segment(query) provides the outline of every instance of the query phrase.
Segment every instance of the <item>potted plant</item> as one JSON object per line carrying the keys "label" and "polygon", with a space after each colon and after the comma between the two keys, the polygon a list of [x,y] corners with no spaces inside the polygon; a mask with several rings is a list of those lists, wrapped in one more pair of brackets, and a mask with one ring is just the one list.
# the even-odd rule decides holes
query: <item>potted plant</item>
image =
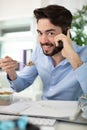
{"label": "potted plant", "polygon": [[72,28],[72,32],[71,30],[72,34],[72,38],[74,42],[75,41],[78,45],[87,45],[87,5],[84,5],[81,10],[77,10],[77,12],[73,15]]}

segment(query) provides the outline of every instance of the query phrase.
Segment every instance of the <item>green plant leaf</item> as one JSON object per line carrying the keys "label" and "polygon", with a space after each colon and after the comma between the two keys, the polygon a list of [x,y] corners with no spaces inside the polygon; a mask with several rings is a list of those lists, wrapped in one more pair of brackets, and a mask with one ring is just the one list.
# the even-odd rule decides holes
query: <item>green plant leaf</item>
{"label": "green plant leaf", "polygon": [[87,45],[87,30],[84,28],[87,28],[87,5],[84,5],[81,10],[77,10],[77,11],[73,16],[72,27],[71,27],[73,32],[74,32],[75,35],[72,35],[72,40],[74,41],[79,45]]}

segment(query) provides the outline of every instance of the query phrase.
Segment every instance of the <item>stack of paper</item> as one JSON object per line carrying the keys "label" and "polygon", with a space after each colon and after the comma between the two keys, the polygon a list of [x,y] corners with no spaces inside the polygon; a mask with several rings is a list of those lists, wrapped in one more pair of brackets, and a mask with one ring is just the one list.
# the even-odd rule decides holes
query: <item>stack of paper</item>
{"label": "stack of paper", "polygon": [[0,113],[8,114],[21,115],[35,116],[38,117],[44,117],[57,118],[55,119],[61,118],[74,117],[78,111],[78,102],[76,101],[36,101],[24,100],[20,100],[10,105],[6,106],[0,106]]}

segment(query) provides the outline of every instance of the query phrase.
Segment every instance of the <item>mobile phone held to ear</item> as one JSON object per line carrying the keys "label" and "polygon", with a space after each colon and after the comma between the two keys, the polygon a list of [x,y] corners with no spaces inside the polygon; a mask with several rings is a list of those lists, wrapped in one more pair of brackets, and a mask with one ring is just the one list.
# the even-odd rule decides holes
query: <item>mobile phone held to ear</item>
{"label": "mobile phone held to ear", "polygon": [[[63,48],[63,43],[60,39],[58,42],[59,46],[57,48],[59,53]],[[63,34],[67,35],[67,30],[69,29],[65,29],[63,32]]]}
{"label": "mobile phone held to ear", "polygon": [[60,39],[58,42],[58,44],[59,44],[57,48],[58,50],[59,53],[63,48],[63,43]]}

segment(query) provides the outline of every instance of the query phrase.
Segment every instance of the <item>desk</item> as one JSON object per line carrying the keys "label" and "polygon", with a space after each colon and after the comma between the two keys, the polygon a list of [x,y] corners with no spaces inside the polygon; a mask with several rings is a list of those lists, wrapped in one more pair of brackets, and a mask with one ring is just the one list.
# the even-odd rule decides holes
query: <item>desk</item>
{"label": "desk", "polygon": [[58,121],[57,126],[55,130],[87,130],[87,125],[76,124],[74,123],[63,122],[59,122]]}
{"label": "desk", "polygon": [[[42,125],[41,130],[87,130],[87,126],[87,120],[83,119],[81,119],[79,118],[81,118],[80,114],[77,119],[76,118],[75,123],[73,123],[74,121],[71,122],[68,120],[65,121],[64,119],[58,120],[57,118],[58,122],[57,120],[56,123],[54,127],[52,126],[53,127],[45,126],[47,127],[43,126]],[[35,107],[36,105],[36,108],[41,108],[39,109],[44,108],[42,106],[46,105],[45,111],[49,107],[49,109],[52,103],[52,112],[56,109],[54,108],[56,108],[57,111],[57,115],[59,111],[60,113],[61,111],[60,112],[60,108],[62,111],[63,113],[63,110],[65,110],[65,107],[68,111],[70,105],[70,108],[71,110],[73,106],[74,108],[76,104],[77,103],[73,104],[73,101],[71,105],[71,101],[70,104],[68,104],[68,107],[66,103],[67,103],[69,103],[69,102],[65,102],[65,103],[65,104],[61,101],[60,103],[59,101],[55,102],[52,102],[54,101],[49,102],[49,106],[48,105],[48,101],[44,102],[38,102],[40,106],[34,104],[35,106],[31,106],[34,108],[34,111],[33,111],[35,114]],[[26,114],[30,116],[28,112],[30,112],[31,109],[28,109],[32,107],[30,107],[32,104],[30,104],[30,101],[26,101],[28,102],[18,102],[16,105],[15,103],[16,109],[17,111],[19,108],[19,103],[20,103],[20,107],[21,105],[23,106],[28,105],[28,104],[25,103],[29,103],[29,104],[30,105],[25,107],[29,107],[27,110],[29,110],[24,112],[25,114],[26,112],[28,113]],[[4,113],[2,114],[0,114],[0,120],[7,119],[15,119],[19,118],[19,115],[14,116],[7,114],[9,115],[5,115]],[[78,123],[79,119],[80,119],[81,122],[82,121],[86,122],[85,124],[82,124]],[[61,103],[62,102],[64,106],[62,106],[60,107]],[[22,109],[20,109],[20,111],[25,111]],[[56,107],[58,106],[56,105],[59,105],[57,109]],[[6,109],[6,113],[7,111],[9,109]],[[25,100],[26,99],[22,100],[25,101]],[[18,104],[18,109],[17,107]],[[61,108],[62,107],[63,109],[61,109]],[[54,116],[53,114],[52,117]],[[43,110],[45,109],[41,109]],[[66,114],[65,112],[64,114]]]}

